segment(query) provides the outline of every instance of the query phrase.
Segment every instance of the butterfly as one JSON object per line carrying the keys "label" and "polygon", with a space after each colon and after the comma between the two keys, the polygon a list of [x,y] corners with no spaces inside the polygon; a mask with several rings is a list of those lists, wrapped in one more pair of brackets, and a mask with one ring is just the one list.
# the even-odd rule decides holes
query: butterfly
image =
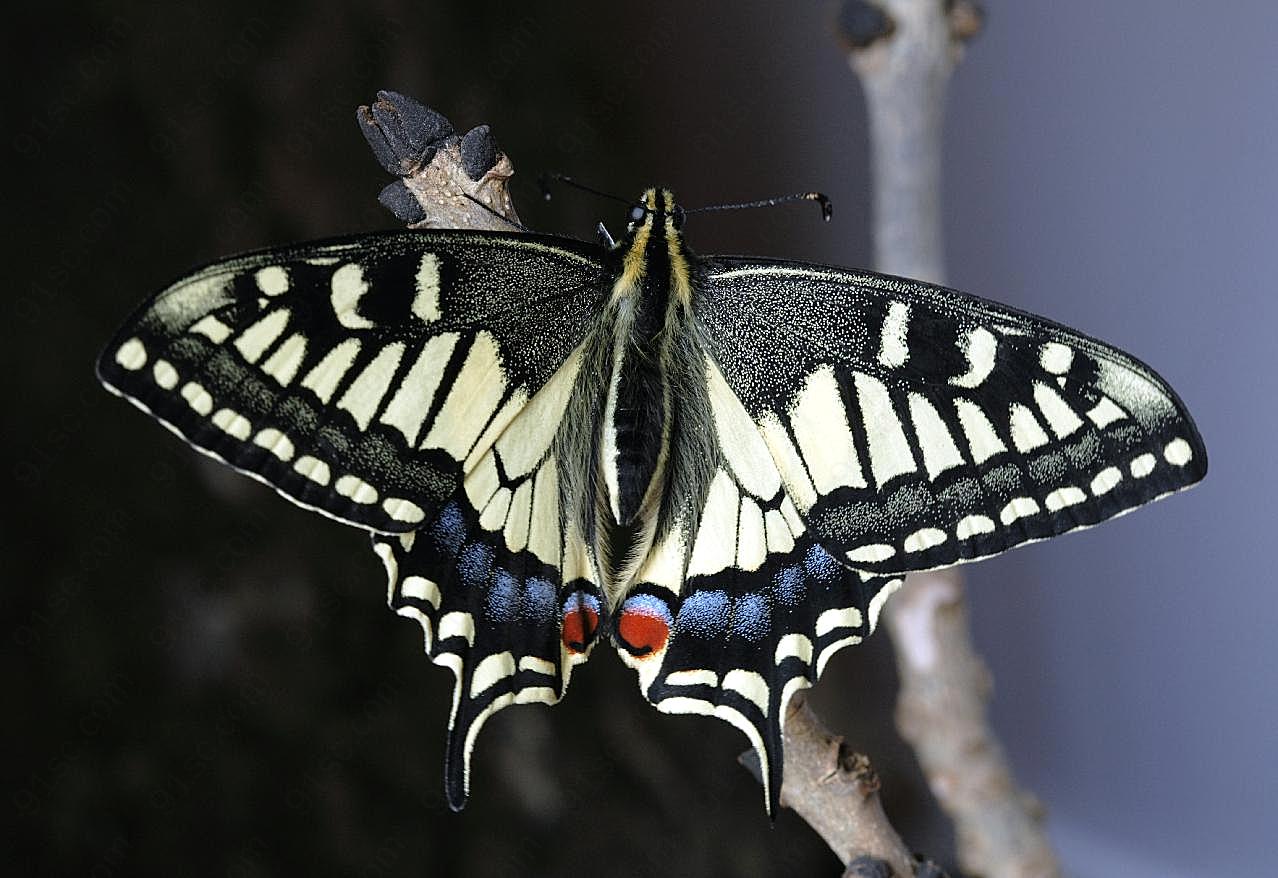
{"label": "butterfly", "polygon": [[696,256],[682,237],[685,214],[667,189],[653,188],[630,207],[625,235],[610,246],[530,233],[425,230],[377,233],[260,251],[215,262],[163,289],[128,320],[99,359],[100,379],[201,450],[274,488],[294,502],[370,532],[396,612],[421,623],[429,656],[456,674],[444,771],[447,800],[459,810],[467,798],[470,754],[485,719],[509,704],[559,701],[575,668],[605,639],[635,671],[643,695],[662,712],[715,715],[742,730],[759,756],[769,811],[777,808],[782,772],[782,725],[791,695],[815,682],[834,653],[873,632],[885,601],[908,573],[973,560],[1100,522],[1199,481],[1206,472],[1206,450],[1184,405],[1158,375],[1128,354],[1055,323],[949,289],[874,273],[779,260]]}

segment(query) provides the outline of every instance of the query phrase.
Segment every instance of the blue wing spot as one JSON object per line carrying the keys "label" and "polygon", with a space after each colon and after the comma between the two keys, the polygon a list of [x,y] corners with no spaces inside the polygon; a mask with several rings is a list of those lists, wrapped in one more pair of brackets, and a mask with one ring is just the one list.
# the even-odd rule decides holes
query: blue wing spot
{"label": "blue wing spot", "polygon": [[733,603],[730,621],[730,636],[752,641],[758,641],[767,635],[771,626],[771,611],[769,599],[761,593],[750,593],[737,598]]}
{"label": "blue wing spot", "polygon": [[796,606],[802,602],[806,594],[807,575],[803,569],[797,565],[790,565],[777,572],[773,579],[772,586],[778,601],[785,606]]}
{"label": "blue wing spot", "polygon": [[451,502],[442,509],[432,528],[432,534],[439,548],[454,558],[460,550],[465,540],[466,532],[466,527],[460,508],[456,502]]}
{"label": "blue wing spot", "polygon": [[676,621],[676,630],[687,630],[699,636],[708,638],[716,636],[721,633],[728,623],[729,597],[725,591],[699,591],[687,596],[680,607]]}
{"label": "blue wing spot", "polygon": [[458,569],[463,583],[468,587],[473,589],[484,586],[491,577],[494,553],[490,547],[481,543],[472,543],[462,550],[457,560]]}
{"label": "blue wing spot", "polygon": [[811,578],[827,586],[837,581],[843,569],[835,559],[820,546],[814,544],[808,548],[804,558],[804,566]]}
{"label": "blue wing spot", "polygon": [[541,578],[534,577],[527,580],[522,608],[522,615],[524,619],[535,622],[542,623],[549,621],[556,613],[556,589],[553,583]]}
{"label": "blue wing spot", "polygon": [[519,581],[505,570],[498,570],[495,575],[494,580],[486,595],[486,611],[488,616],[495,621],[502,622],[508,622],[514,620],[520,611]]}

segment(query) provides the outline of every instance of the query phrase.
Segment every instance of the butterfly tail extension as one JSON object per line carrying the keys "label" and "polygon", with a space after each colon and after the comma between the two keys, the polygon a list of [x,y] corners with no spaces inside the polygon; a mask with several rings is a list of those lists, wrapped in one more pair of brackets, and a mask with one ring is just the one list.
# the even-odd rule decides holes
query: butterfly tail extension
{"label": "butterfly tail extension", "polygon": [[425,649],[433,662],[451,669],[455,678],[445,761],[445,792],[451,808],[461,810],[468,796],[470,755],[484,722],[495,713],[510,704],[539,703],[554,704],[565,694],[573,667],[588,658],[603,620],[601,595],[595,584],[581,577],[567,578],[561,573],[561,555],[577,551],[570,546],[561,547],[559,525],[530,534],[536,509],[539,480],[544,493],[553,479],[553,463],[518,488],[504,521],[495,530],[482,520],[489,507],[477,512],[464,497],[449,501],[429,525],[416,533],[395,536],[373,535],[373,544],[388,573],[388,601],[397,614],[417,620],[423,629]]}

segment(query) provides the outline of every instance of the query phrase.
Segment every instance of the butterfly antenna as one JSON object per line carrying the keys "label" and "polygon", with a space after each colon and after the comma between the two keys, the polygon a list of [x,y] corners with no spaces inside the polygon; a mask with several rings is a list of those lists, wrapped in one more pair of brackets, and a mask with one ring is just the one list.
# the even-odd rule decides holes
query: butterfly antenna
{"label": "butterfly antenna", "polygon": [[749,202],[715,205],[686,209],[685,213],[767,207],[798,201],[815,201],[819,204],[823,220],[829,222],[832,216],[832,205],[828,197],[819,192],[805,192]]}
{"label": "butterfly antenna", "polygon": [[523,232],[531,232],[528,228],[522,224],[508,217],[499,211],[479,199],[468,193],[460,193],[466,198],[479,206],[501,220]]}
{"label": "butterfly antenna", "polygon": [[550,184],[555,183],[561,183],[600,197],[606,198],[626,204],[630,204],[631,200],[592,187],[579,182],[573,178],[559,173],[550,173],[539,176],[538,180],[544,200],[550,201],[552,196]]}

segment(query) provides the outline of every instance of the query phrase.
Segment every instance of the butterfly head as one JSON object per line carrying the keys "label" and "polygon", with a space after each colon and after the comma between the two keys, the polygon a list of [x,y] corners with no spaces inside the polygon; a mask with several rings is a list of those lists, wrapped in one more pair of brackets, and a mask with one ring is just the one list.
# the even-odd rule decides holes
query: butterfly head
{"label": "butterfly head", "polygon": [[642,230],[647,230],[649,234],[655,229],[663,231],[670,237],[681,231],[685,218],[685,210],[676,203],[673,193],[669,190],[662,188],[649,188],[630,208],[627,215],[627,231],[633,238]]}

